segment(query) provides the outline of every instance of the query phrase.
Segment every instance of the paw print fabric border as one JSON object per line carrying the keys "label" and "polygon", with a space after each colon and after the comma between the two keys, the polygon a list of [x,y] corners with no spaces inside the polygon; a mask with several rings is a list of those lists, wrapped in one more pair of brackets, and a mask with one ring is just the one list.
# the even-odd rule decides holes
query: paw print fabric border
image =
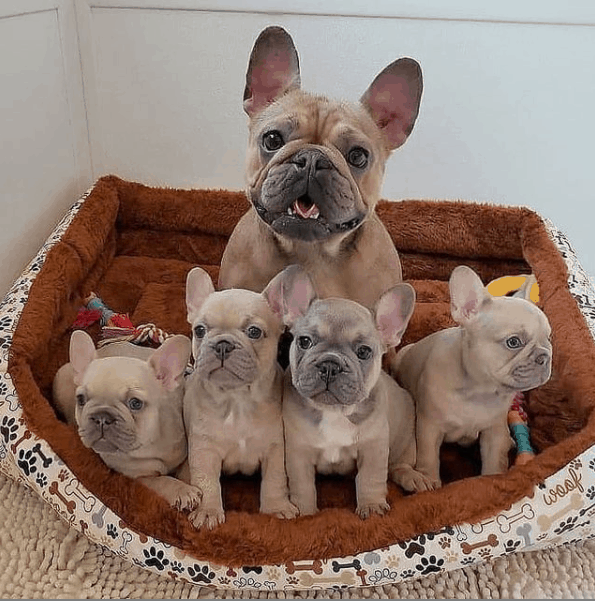
{"label": "paw print fabric border", "polygon": [[[284,564],[234,567],[201,562],[172,546],[132,530],[110,509],[85,488],[70,469],[54,452],[45,440],[37,437],[27,428],[20,402],[7,369],[12,337],[32,284],[43,265],[49,249],[60,240],[92,189],[74,204],[0,304],[0,471],[29,487],[42,498],[72,527],[96,543],[143,568],[172,578],[221,589],[287,590],[320,589],[384,585],[464,566],[515,552],[544,548],[595,536],[595,447],[589,448],[534,489],[531,495],[520,500],[507,510],[477,523],[458,524],[380,549],[370,550],[355,556],[293,561]],[[545,220],[548,232],[565,260],[569,273],[569,288],[587,323],[591,333],[595,338],[595,291],[567,238],[550,222]]]}

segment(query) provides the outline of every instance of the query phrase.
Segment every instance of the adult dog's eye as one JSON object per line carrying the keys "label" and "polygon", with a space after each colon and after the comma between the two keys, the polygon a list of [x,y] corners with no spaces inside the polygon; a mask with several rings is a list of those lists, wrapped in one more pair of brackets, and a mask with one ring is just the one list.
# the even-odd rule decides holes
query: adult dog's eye
{"label": "adult dog's eye", "polygon": [[300,336],[298,339],[298,345],[301,349],[305,350],[310,348],[313,344],[311,339],[307,336]]}
{"label": "adult dog's eye", "polygon": [[81,407],[85,405],[86,401],[86,398],[84,394],[77,394],[76,397],[76,401],[79,407],[80,406]]}
{"label": "adult dog's eye", "polygon": [[516,350],[522,348],[524,345],[521,339],[517,336],[510,336],[506,341],[506,347],[512,350]]}
{"label": "adult dog's eye", "polygon": [[256,326],[251,326],[246,331],[247,335],[249,338],[254,340],[258,339],[262,336],[263,332],[262,332],[261,328],[260,328]]}
{"label": "adult dog's eye", "polygon": [[202,339],[206,334],[206,327],[203,325],[198,324],[194,329],[194,333],[197,338]]}
{"label": "adult dog's eye", "polygon": [[366,360],[370,358],[372,354],[372,350],[369,346],[363,345],[361,345],[357,350],[356,352],[357,356],[360,360]]}
{"label": "adult dog's eye", "polygon": [[143,406],[144,405],[143,401],[135,397],[133,397],[128,400],[128,404],[129,408],[133,411],[139,411]]}
{"label": "adult dog's eye", "polygon": [[285,143],[282,134],[277,130],[272,130],[265,133],[262,138],[262,143],[264,147],[267,151],[273,152],[278,150],[283,147]]}
{"label": "adult dog's eye", "polygon": [[348,152],[347,159],[348,163],[357,168],[362,169],[366,167],[369,159],[369,155],[368,151],[361,147],[355,146]]}

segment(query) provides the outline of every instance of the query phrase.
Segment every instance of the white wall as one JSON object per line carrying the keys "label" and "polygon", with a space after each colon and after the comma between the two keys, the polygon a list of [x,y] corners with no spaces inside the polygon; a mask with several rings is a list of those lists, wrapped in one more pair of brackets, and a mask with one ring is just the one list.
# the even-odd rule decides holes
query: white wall
{"label": "white wall", "polygon": [[[356,101],[372,79],[390,60],[403,55],[415,57],[423,67],[425,88],[419,119],[410,141],[389,160],[384,188],[384,198],[447,198],[531,206],[554,221],[571,239],[585,268],[595,276],[595,246],[591,230],[595,215],[595,183],[591,145],[595,137],[595,3],[538,1],[486,3],[458,0],[446,3],[435,0],[376,1],[371,8],[353,0],[297,0],[290,9],[283,0],[150,0],[65,0],[50,2],[27,0],[17,5],[49,4],[56,8],[36,15],[0,20],[0,49],[7,47],[0,60],[0,102],[19,106],[19,121],[9,129],[8,142],[18,140],[22,152],[18,157],[3,148],[3,170],[28,184],[13,181],[0,195],[5,213],[17,197],[23,200],[14,211],[15,224],[9,241],[0,232],[0,252],[21,245],[20,269],[28,252],[33,253],[53,226],[53,219],[74,199],[83,180],[86,184],[108,172],[156,186],[242,188],[247,119],[241,105],[246,65],[253,41],[264,26],[275,23],[285,26],[293,36],[300,54],[303,88]],[[42,104],[36,91],[40,80],[47,82]],[[4,82],[14,80],[20,83],[6,95]],[[74,52],[78,33],[81,63]],[[3,28],[12,32],[6,42]],[[12,51],[21,44],[22,54]]]}
{"label": "white wall", "polygon": [[0,185],[0,206],[3,222],[0,232],[0,293],[4,293],[34,255],[64,213],[89,182],[91,177],[81,76],[73,4],[62,0],[35,0],[5,1],[0,3]]}

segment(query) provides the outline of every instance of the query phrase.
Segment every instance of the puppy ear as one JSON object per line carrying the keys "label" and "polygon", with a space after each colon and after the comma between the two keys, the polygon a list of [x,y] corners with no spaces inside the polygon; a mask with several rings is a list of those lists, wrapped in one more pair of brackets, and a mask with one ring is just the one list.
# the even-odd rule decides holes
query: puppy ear
{"label": "puppy ear", "polygon": [[387,148],[394,150],[404,144],[413,129],[419,110],[423,88],[422,72],[419,64],[411,58],[402,58],[395,61],[385,68],[374,80],[360,100],[383,133],[387,142]]}
{"label": "puppy ear", "polygon": [[454,269],[449,280],[449,285],[451,301],[451,315],[456,322],[463,325],[473,320],[478,314],[483,303],[489,300],[491,296],[486,290],[480,278],[471,268],[461,265]]}
{"label": "puppy ear", "polygon": [[183,373],[188,363],[191,351],[191,342],[189,338],[183,335],[176,335],[166,339],[160,347],[149,358],[148,362],[158,380],[162,382],[163,386],[170,391],[174,390],[178,384],[177,380]]}
{"label": "puppy ear", "polygon": [[416,296],[414,288],[409,284],[405,283],[401,283],[390,289],[382,295],[376,304],[375,311],[375,316],[377,328],[383,341],[389,348],[397,346],[400,342],[415,308],[415,302]]}
{"label": "puppy ear", "polygon": [[300,85],[300,76],[298,55],[291,36],[283,28],[276,26],[270,26],[263,30],[258,37],[253,47],[249,62],[243,99],[244,110],[251,117],[279,97],[292,89],[298,89]]}
{"label": "puppy ear", "polygon": [[274,313],[281,318],[285,325],[290,326],[301,316],[305,314],[316,295],[311,279],[305,271],[298,265],[290,265],[272,279],[262,293]]}
{"label": "puppy ear", "polygon": [[81,386],[83,376],[90,363],[97,358],[96,349],[92,339],[87,333],[82,330],[75,330],[72,334],[70,339],[69,354],[70,363],[73,369],[73,379],[76,386]]}
{"label": "puppy ear", "polygon": [[194,319],[199,311],[206,298],[215,291],[212,279],[206,271],[199,267],[195,267],[188,272],[186,280],[186,295],[187,317],[188,322],[192,324]]}
{"label": "puppy ear", "polygon": [[534,303],[535,304],[539,302],[539,287],[537,283],[537,280],[534,274],[529,274],[526,278],[523,284],[512,296],[516,298],[520,298]]}

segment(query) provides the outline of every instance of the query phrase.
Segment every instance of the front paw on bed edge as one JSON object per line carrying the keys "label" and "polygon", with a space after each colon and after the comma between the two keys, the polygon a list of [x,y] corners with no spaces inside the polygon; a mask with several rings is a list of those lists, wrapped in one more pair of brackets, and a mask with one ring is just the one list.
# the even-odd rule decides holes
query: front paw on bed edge
{"label": "front paw on bed edge", "polygon": [[369,518],[373,515],[378,515],[383,516],[390,509],[390,505],[385,501],[378,503],[370,503],[366,504],[358,505],[356,509],[356,513],[360,518],[365,519]]}
{"label": "front paw on bed edge", "polygon": [[222,508],[218,507],[207,507],[203,506],[197,509],[196,509],[189,514],[188,518],[195,528],[199,529],[203,527],[203,526],[210,530],[216,527],[216,526],[225,522],[225,514]]}
{"label": "front paw on bed edge", "polygon": [[261,513],[270,514],[282,519],[292,519],[297,517],[300,513],[297,507],[288,500],[284,499],[283,500],[264,503],[261,508]]}

